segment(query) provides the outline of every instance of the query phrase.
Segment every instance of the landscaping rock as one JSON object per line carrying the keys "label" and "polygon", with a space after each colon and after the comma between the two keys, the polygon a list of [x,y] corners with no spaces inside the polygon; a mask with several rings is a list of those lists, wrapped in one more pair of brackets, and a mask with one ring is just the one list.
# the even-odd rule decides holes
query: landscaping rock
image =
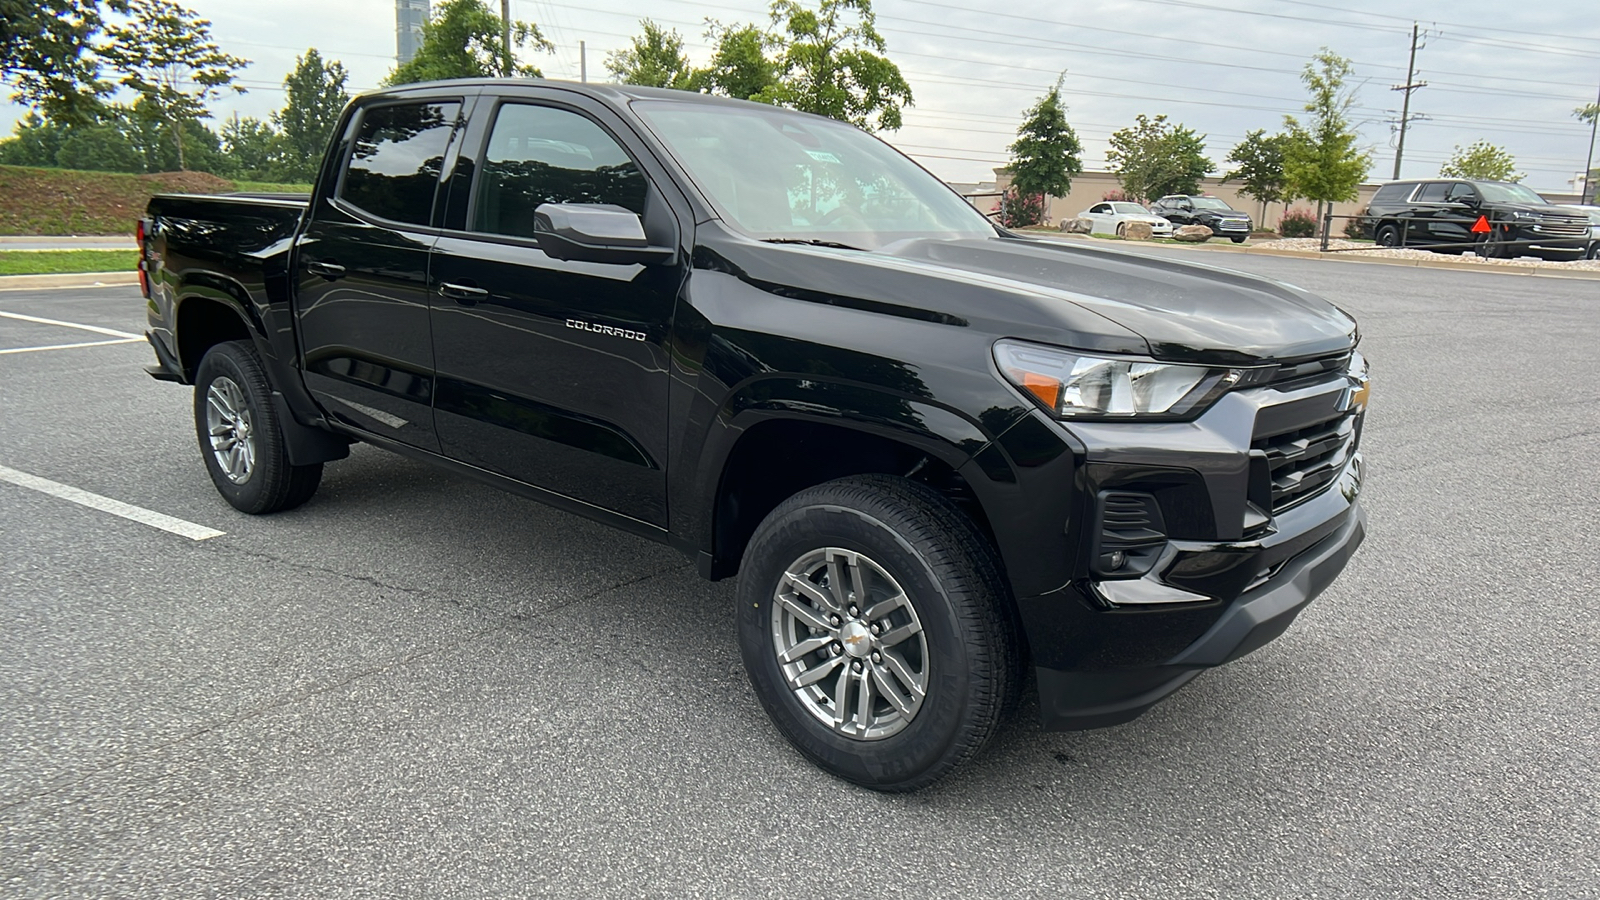
{"label": "landscaping rock", "polygon": [[1127,240],[1150,240],[1153,235],[1152,227],[1149,223],[1136,221],[1127,223],[1122,226],[1122,237]]}
{"label": "landscaping rock", "polygon": [[1081,218],[1063,218],[1059,224],[1059,230],[1066,233],[1077,234],[1087,234],[1091,233],[1092,227],[1092,219]]}
{"label": "landscaping rock", "polygon": [[1202,225],[1184,225],[1174,230],[1173,237],[1176,241],[1199,243],[1205,241],[1214,234],[1209,227]]}

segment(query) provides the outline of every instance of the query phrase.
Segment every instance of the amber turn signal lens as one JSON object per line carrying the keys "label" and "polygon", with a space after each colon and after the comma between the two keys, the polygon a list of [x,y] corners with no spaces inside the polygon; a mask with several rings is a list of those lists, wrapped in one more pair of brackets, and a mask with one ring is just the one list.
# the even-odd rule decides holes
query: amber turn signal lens
{"label": "amber turn signal lens", "polygon": [[1022,387],[1037,398],[1049,408],[1053,410],[1058,408],[1062,386],[1059,380],[1030,372],[1022,372],[1021,374]]}

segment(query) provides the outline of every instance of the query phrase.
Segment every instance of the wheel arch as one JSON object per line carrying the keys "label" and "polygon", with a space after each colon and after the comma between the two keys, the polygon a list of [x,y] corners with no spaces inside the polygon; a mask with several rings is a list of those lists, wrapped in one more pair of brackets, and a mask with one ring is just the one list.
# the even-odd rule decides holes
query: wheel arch
{"label": "wheel arch", "polygon": [[251,340],[264,357],[271,357],[266,329],[245,299],[248,295],[244,288],[230,279],[208,273],[187,274],[176,292],[174,319],[175,350],[185,380],[192,383],[199,363],[209,349],[219,343],[234,340]]}
{"label": "wheel arch", "polygon": [[870,424],[846,417],[749,412],[739,418],[737,433],[722,453],[703,520],[709,524],[701,557],[702,574],[716,580],[737,574],[746,545],[762,520],[785,499],[807,488],[844,477],[868,474],[894,475],[927,484],[949,498],[969,516],[999,557],[998,545],[979,491],[960,473],[967,460],[989,443],[976,425],[955,441],[932,430],[915,431]]}

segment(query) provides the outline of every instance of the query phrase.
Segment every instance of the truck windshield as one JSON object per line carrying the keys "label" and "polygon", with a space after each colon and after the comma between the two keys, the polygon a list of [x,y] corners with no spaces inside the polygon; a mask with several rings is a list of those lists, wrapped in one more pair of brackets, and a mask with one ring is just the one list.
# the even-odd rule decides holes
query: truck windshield
{"label": "truck windshield", "polygon": [[1543,205],[1547,205],[1548,201],[1532,190],[1519,184],[1499,183],[1484,183],[1480,182],[1475,185],[1487,201],[1492,202]]}
{"label": "truck windshield", "polygon": [[1205,209],[1224,210],[1231,211],[1231,207],[1226,203],[1219,199],[1207,197],[1194,197],[1192,200],[1193,206],[1198,209]]}
{"label": "truck windshield", "polygon": [[950,238],[995,237],[996,230],[979,212],[940,181],[879,140],[846,124],[782,111],[658,101],[637,101],[632,105],[730,225],[758,239],[806,241],[873,249],[907,238]]}

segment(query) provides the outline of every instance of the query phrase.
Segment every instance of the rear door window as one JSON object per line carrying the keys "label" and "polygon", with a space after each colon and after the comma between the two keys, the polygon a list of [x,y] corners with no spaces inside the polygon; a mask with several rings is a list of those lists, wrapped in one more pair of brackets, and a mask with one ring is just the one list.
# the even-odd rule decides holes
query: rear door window
{"label": "rear door window", "polygon": [[1415,199],[1417,203],[1441,203],[1445,200],[1448,183],[1439,182],[1425,184]]}
{"label": "rear door window", "polygon": [[1380,187],[1375,194],[1372,203],[1377,204],[1400,203],[1405,201],[1415,185],[1408,183],[1403,184],[1390,184]]}
{"label": "rear door window", "polygon": [[607,132],[590,119],[569,110],[519,103],[502,105],[496,116],[477,179],[470,218],[471,231],[510,236],[534,237],[534,210],[545,203],[611,204],[643,215],[648,185],[641,170]]}
{"label": "rear door window", "polygon": [[343,201],[373,216],[396,222],[424,226],[429,225],[443,162],[460,110],[459,102],[429,102],[376,106],[363,112],[339,195]]}

